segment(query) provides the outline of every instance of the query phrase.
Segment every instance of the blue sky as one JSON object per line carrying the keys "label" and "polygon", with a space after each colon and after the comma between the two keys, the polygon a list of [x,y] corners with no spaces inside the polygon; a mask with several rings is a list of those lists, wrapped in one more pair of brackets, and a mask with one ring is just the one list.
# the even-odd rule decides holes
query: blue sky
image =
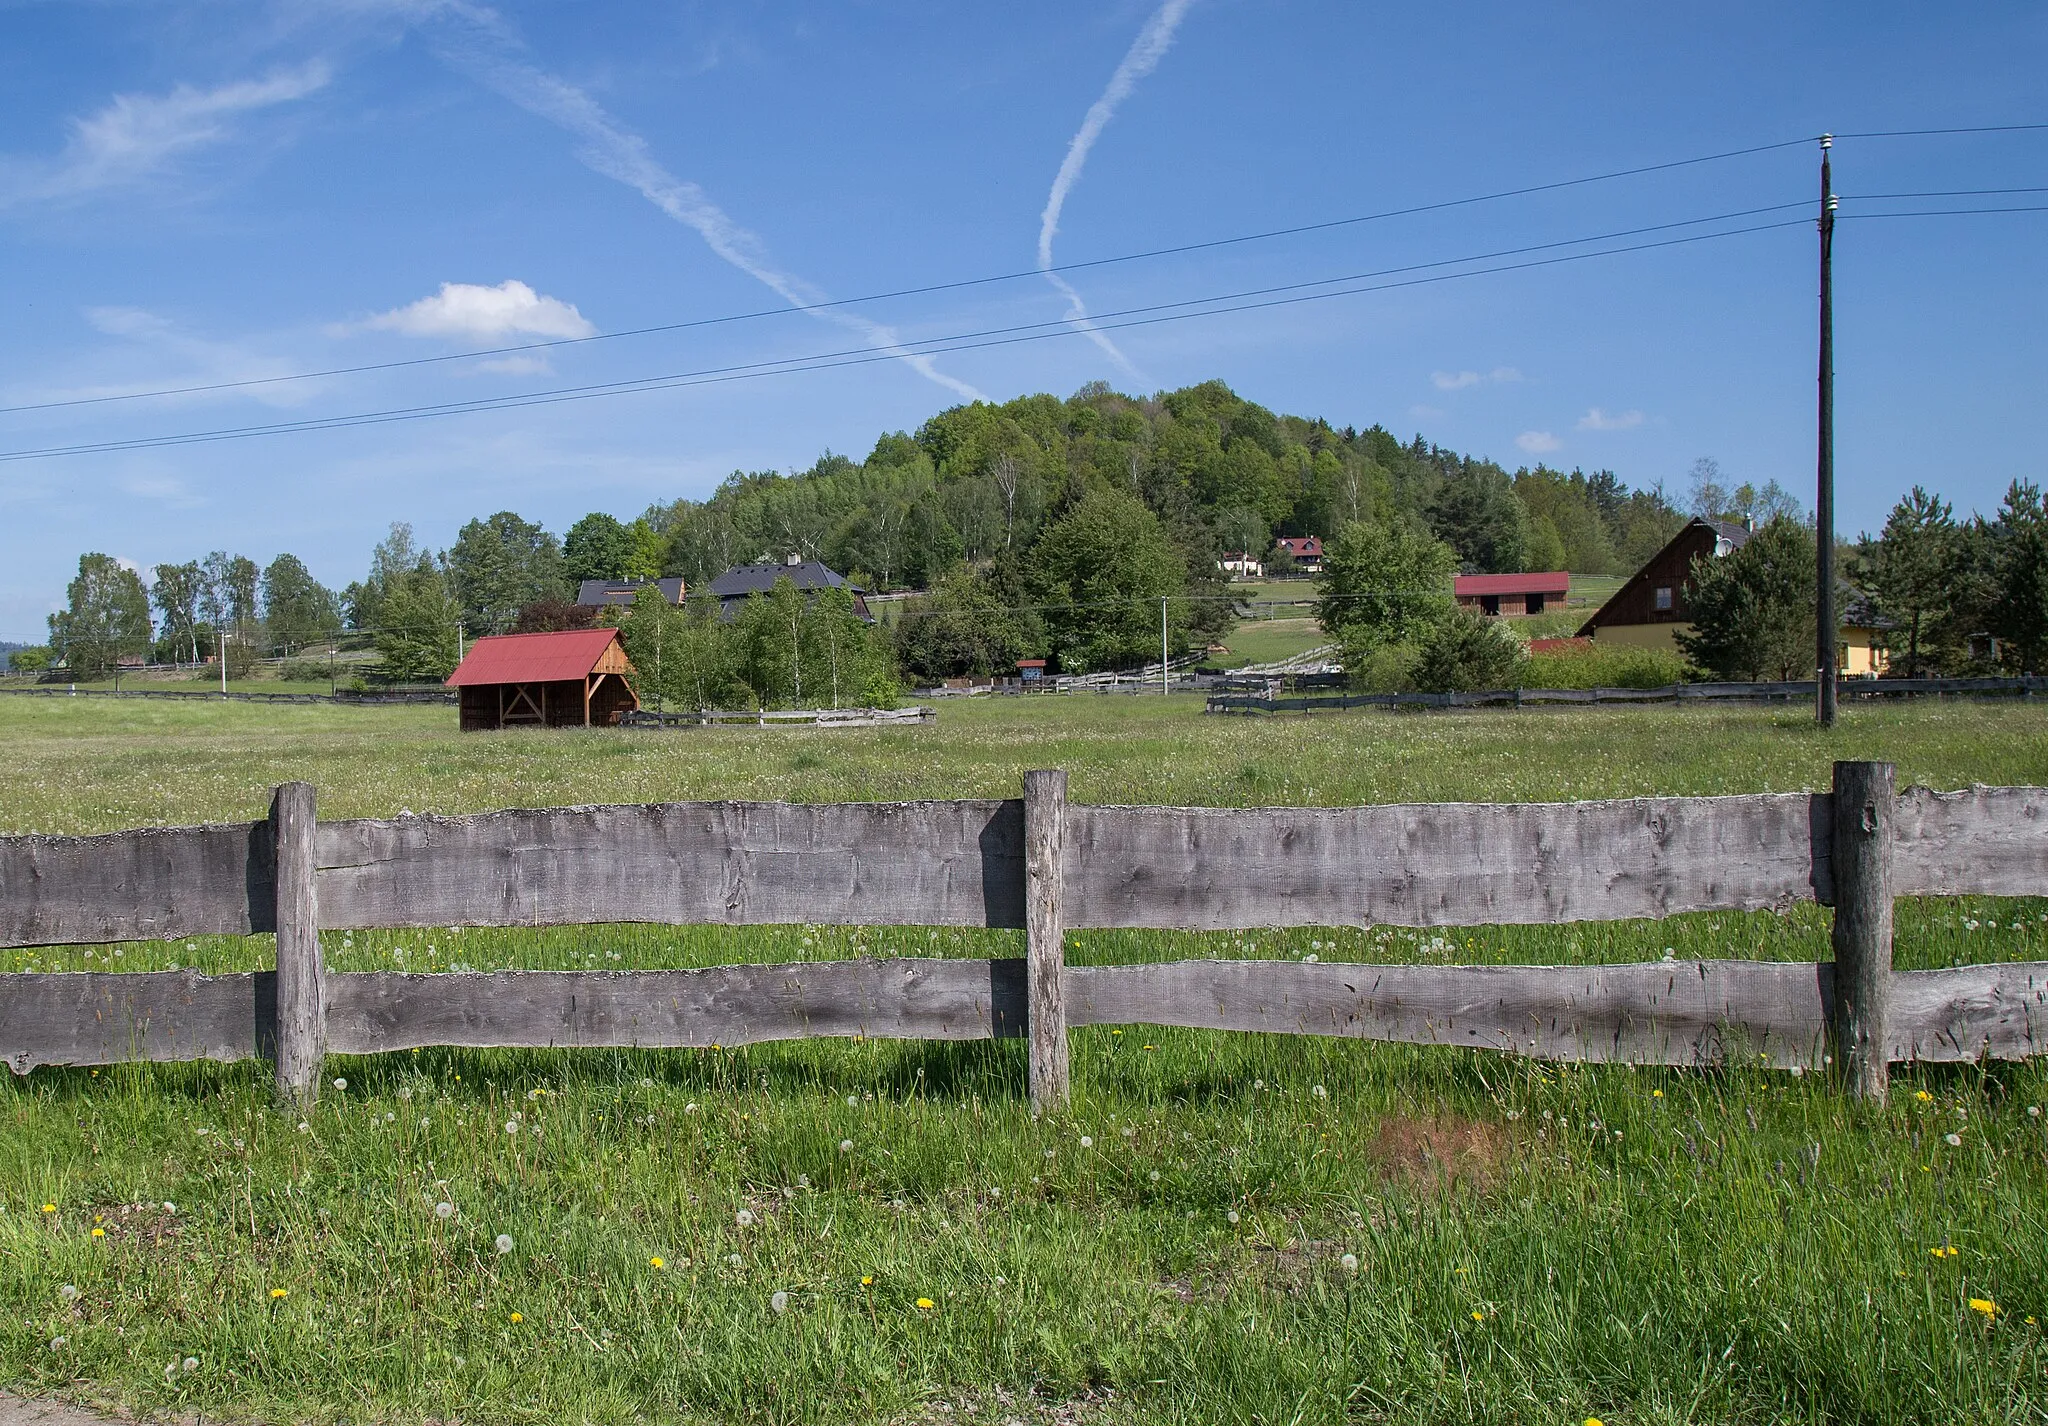
{"label": "blue sky", "polygon": [[[391,520],[442,546],[466,518],[510,507],[559,531],[583,512],[707,494],[731,469],[801,469],[827,447],[854,454],[969,394],[1069,393],[1091,378],[1142,391],[1217,377],[1275,409],[1388,427],[1503,461],[1611,468],[1632,484],[1681,486],[1693,460],[1811,492],[1814,245],[1811,223],[1628,254],[1105,333],[1100,343],[1068,322],[1073,298],[1039,272],[1049,196],[1065,171],[1050,260],[1067,265],[1818,135],[2041,121],[2048,10],[2038,5],[1386,6],[1209,0],[1099,5],[478,3],[431,0],[175,4],[0,2],[0,406],[0,453],[369,412],[808,357],[1037,323],[1052,339],[593,400],[253,439],[0,462],[0,638],[39,639],[81,551],[98,548],[146,566],[225,548],[265,560],[288,549],[335,586],[356,577]],[[1837,248],[1841,525],[1871,528],[1913,482],[1988,512],[2011,477],[2042,478],[2048,389],[2047,214],[1844,221]],[[1342,276],[1813,200],[1817,151],[1801,144],[1745,157],[1486,204],[1058,274],[1093,314]],[[2048,203],[2048,196],[1886,201],[1857,195],[2048,186],[2048,131],[1840,142],[1835,152],[1843,211]],[[740,314],[1000,273],[1020,279],[836,309],[314,380],[71,406],[44,403],[271,377]],[[1719,224],[1720,229],[1807,218],[1795,207]]]}

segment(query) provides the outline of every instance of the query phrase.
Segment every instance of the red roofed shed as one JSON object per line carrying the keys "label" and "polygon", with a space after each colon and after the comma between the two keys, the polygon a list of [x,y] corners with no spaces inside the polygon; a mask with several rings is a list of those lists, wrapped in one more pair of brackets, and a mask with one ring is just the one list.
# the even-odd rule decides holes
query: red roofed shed
{"label": "red roofed shed", "polygon": [[1513,615],[1542,613],[1548,603],[1562,601],[1569,595],[1570,577],[1567,571],[1465,575],[1454,578],[1454,596],[1461,606],[1476,608],[1488,615],[1506,614]]}
{"label": "red roofed shed", "polygon": [[502,729],[511,726],[616,726],[622,712],[639,708],[639,699],[626,677],[635,673],[615,628],[596,628],[543,633],[479,637],[446,684],[460,690],[460,726],[463,731]]}

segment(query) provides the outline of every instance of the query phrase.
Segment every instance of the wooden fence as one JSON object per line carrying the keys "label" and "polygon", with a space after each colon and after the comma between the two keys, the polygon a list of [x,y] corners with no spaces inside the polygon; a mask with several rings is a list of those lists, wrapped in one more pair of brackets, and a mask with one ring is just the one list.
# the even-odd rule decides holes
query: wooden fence
{"label": "wooden fence", "polygon": [[[276,971],[0,974],[0,1051],[19,1074],[38,1065],[272,1057],[281,1094],[302,1102],[317,1093],[322,1057],[425,1046],[709,1046],[826,1035],[955,1039],[1027,1036],[1033,1100],[1065,1098],[1067,1026],[1136,1023],[1445,1044],[1564,1059],[1700,1066],[1739,1058],[1790,1067],[1839,1063],[1853,1089],[1881,1095],[1890,1061],[2022,1058],[2048,1049],[2048,961],[1894,973],[1890,913],[1896,895],[2048,893],[2048,788],[1894,789],[1889,764],[1840,763],[1831,792],[1534,804],[1222,809],[1069,805],[1063,772],[1026,773],[1022,799],[881,804],[702,803],[541,809],[316,823],[311,785],[280,786],[268,821],[71,837],[0,837],[0,947],[275,932]],[[1217,929],[1377,923],[1422,926],[1591,921],[1781,907],[1804,901],[1834,906],[1834,961],[1811,964],[1711,960],[1601,966],[1448,966],[1208,960],[1098,967],[1064,965],[1067,928]],[[323,929],[602,923],[1022,926],[1022,960],[899,958],[631,972],[328,973],[316,936]]]}
{"label": "wooden fence", "polygon": [[775,710],[728,710],[684,709],[660,711],[642,708],[621,714],[619,726],[644,729],[690,728],[716,726],[802,726],[828,728],[849,728],[928,724],[936,721],[936,711],[926,705],[892,709],[864,708]]}
{"label": "wooden fence", "polygon": [[328,704],[371,706],[410,704],[457,704],[458,698],[454,690],[419,690],[372,692],[339,691],[331,694],[203,690],[80,688],[64,685],[41,685],[0,688],[0,694],[50,698],[105,698],[213,702],[227,701],[269,703]]}
{"label": "wooden fence", "polygon": [[[1294,694],[1227,690],[1209,695],[1206,712],[1242,714],[1331,711],[1363,707],[1465,708],[1507,706],[1721,702],[1810,702],[1817,692],[1814,680],[1779,682],[1733,682],[1678,684],[1646,689],[1616,688],[1570,689],[1523,688],[1445,693],[1365,693],[1334,690],[1326,693]],[[1843,703],[1901,697],[2030,697],[2048,690],[2048,678],[2033,676],[1948,679],[1842,679],[1837,682],[1838,698]]]}

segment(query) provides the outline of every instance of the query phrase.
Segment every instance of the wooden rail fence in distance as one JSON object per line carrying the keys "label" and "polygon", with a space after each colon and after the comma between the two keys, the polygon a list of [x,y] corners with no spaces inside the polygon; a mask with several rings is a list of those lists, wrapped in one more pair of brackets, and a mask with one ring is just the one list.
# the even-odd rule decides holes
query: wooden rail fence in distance
{"label": "wooden rail fence in distance", "polygon": [[[706,803],[525,809],[469,816],[316,822],[310,786],[280,787],[268,821],[69,837],[0,837],[0,947],[275,932],[277,971],[0,974],[0,1051],[19,1074],[40,1065],[269,1057],[283,1098],[301,1103],[317,1093],[323,1057],[425,1046],[711,1046],[826,1035],[951,1039],[1028,1036],[1032,1099],[1047,1106],[1066,1097],[1068,1026],[1140,1023],[1458,1045],[1560,1059],[1700,1066],[1740,1058],[1788,1067],[1837,1062],[1851,1091],[1881,1097],[1889,1062],[2022,1058],[2048,1049],[2048,961],[1898,973],[1891,968],[1891,901],[1900,895],[2048,893],[2048,788],[1893,789],[1889,765],[1839,763],[1832,792],[1535,804],[1216,809],[1070,805],[1063,773],[1030,773],[1022,799],[881,804]],[[1065,965],[1066,929],[1560,923],[1783,907],[1803,900],[1836,907],[1833,962],[1712,960],[1603,966],[1444,966],[1209,960],[1099,967]],[[328,973],[319,952],[319,929],[603,923],[982,926],[1025,929],[1022,960],[904,958],[635,972]]]}

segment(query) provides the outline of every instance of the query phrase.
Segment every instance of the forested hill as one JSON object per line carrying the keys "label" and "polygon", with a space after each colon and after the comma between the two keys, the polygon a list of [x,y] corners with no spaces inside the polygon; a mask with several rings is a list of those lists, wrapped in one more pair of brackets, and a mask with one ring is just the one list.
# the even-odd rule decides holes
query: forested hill
{"label": "forested hill", "polygon": [[1671,534],[1680,516],[1658,493],[1630,490],[1610,472],[1564,474],[1541,467],[1514,472],[1416,439],[1406,445],[1381,426],[1335,428],[1325,419],[1277,415],[1212,381],[1150,397],[1131,397],[1094,382],[1066,400],[1048,394],[956,407],[934,416],[914,434],[883,434],[863,462],[829,453],[798,475],[736,472],[705,502],[681,500],[649,510],[647,520],[664,540],[664,570],[698,585],[732,564],[767,552],[817,557],[880,588],[925,587],[963,560],[978,567],[1009,553],[1027,572],[1042,531],[1092,492],[1135,500],[1149,510],[1190,574],[1212,570],[1223,552],[1264,553],[1278,535],[1326,535],[1352,520],[1416,521],[1447,542],[1469,569],[1488,572],[1564,568],[1587,575],[1631,570]]}

